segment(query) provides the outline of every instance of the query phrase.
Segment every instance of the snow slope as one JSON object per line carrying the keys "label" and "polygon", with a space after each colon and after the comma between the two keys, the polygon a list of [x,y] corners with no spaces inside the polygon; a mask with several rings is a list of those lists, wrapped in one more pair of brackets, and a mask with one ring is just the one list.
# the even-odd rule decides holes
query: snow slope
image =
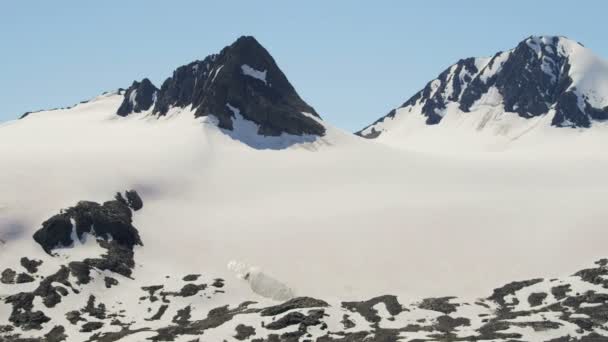
{"label": "snow slope", "polygon": [[[50,215],[83,199],[103,201],[122,189],[135,188],[146,201],[147,210],[135,217],[146,242],[138,258],[167,271],[193,272],[202,269],[225,277],[232,275],[225,265],[234,260],[257,266],[302,294],[344,298],[359,298],[383,292],[417,297],[446,294],[445,280],[450,282],[449,294],[471,296],[506,281],[538,275],[559,275],[603,256],[605,237],[603,223],[608,217],[601,203],[608,188],[603,180],[608,164],[606,154],[540,150],[535,153],[470,154],[459,157],[436,156],[387,148],[329,127],[326,137],[293,145],[284,150],[258,150],[233,139],[206,119],[194,119],[188,109],[159,118],[143,113],[124,118],[113,115],[123,96],[109,94],[69,110],[31,114],[29,118],[0,125],[0,154],[5,165],[0,180],[2,236],[7,243],[0,251],[3,260],[16,249],[34,257],[42,252],[30,237]],[[271,138],[257,137],[271,145],[281,144]]]}

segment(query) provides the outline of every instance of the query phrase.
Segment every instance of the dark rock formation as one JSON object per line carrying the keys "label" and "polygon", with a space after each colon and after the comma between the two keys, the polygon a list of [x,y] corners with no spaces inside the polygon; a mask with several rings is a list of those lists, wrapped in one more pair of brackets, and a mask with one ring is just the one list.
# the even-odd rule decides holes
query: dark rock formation
{"label": "dark rock formation", "polygon": [[18,284],[29,283],[34,281],[35,280],[33,277],[26,273],[21,273],[17,275],[15,282]]}
{"label": "dark rock formation", "polygon": [[297,297],[275,306],[268,307],[262,310],[261,313],[262,316],[274,316],[295,309],[309,308],[326,307],[330,305],[324,301],[308,297]]}
{"label": "dark rock formation", "polygon": [[129,207],[135,211],[137,211],[143,208],[143,202],[141,198],[138,193],[134,190],[129,190],[125,192],[126,199],[128,203]]}
{"label": "dark rock formation", "polygon": [[368,321],[372,323],[378,323],[381,319],[377,312],[373,307],[380,303],[384,303],[386,307],[388,312],[392,315],[397,315],[402,312],[403,308],[395,296],[389,295],[384,296],[376,297],[366,301],[358,302],[343,302],[342,306],[350,311],[359,313],[362,316]]}
{"label": "dark rock formation", "polygon": [[54,326],[44,337],[46,342],[60,342],[65,341],[68,337],[65,333],[65,328],[62,326]]}
{"label": "dark rock formation", "polygon": [[[325,128],[314,119],[301,113],[305,112],[317,117],[316,111],[302,100],[267,50],[260,45],[253,37],[241,37],[231,45],[223,49],[219,54],[211,55],[201,61],[196,61],[176,69],[171,77],[164,82],[157,94],[153,112],[157,115],[165,115],[171,107],[194,108],[196,117],[212,115],[217,118],[219,127],[232,131],[236,111],[246,119],[254,122],[259,125],[258,133],[265,136],[277,136],[283,133],[298,135],[310,134],[320,136],[325,133]],[[130,110],[128,91],[118,114],[123,116],[135,111]]]}
{"label": "dark rock formation", "polygon": [[445,314],[449,314],[456,311],[458,305],[450,303],[450,300],[455,298],[453,297],[442,297],[438,298],[426,298],[419,304],[419,308],[428,310],[437,311]]}
{"label": "dark rock formation", "polygon": [[151,108],[155,101],[158,90],[146,77],[140,82],[134,81],[132,85],[127,89],[124,95],[124,99],[117,111],[117,115],[121,116],[125,116],[131,113],[137,113],[145,111]]}
{"label": "dark rock formation", "polygon": [[106,276],[105,278],[104,276],[104,283],[106,287],[106,288],[110,288],[119,284],[118,280],[114,279],[116,278]]}
{"label": "dark rock formation", "polygon": [[317,310],[312,310],[306,315],[298,311],[290,312],[278,319],[266,325],[266,328],[270,330],[279,330],[292,325],[297,325],[312,326],[316,325],[321,324],[321,319],[324,314],[324,309],[319,309]]}
{"label": "dark rock formation", "polygon": [[155,314],[151,317],[145,320],[149,321],[153,321],[160,320],[163,316],[169,307],[169,305],[164,304],[160,306]]}
{"label": "dark rock formation", "polygon": [[38,267],[44,263],[40,260],[31,260],[26,257],[20,258],[20,262],[21,266],[25,268],[28,272],[33,274],[38,272]]}
{"label": "dark rock formation", "polygon": [[189,281],[187,282],[194,281],[195,281],[202,275],[198,274],[191,274],[183,277],[183,281]]}
{"label": "dark rock formation", "polygon": [[34,240],[40,244],[46,252],[50,254],[53,249],[63,247],[71,246],[73,242],[71,237],[72,229],[72,224],[68,215],[64,214],[59,214],[54,216],[42,223],[42,228],[34,234]]}
{"label": "dark rock formation", "polygon": [[531,279],[533,280],[520,281],[512,282],[494,290],[492,296],[489,297],[489,299],[494,301],[503,306],[506,305],[505,299],[504,299],[507,295],[511,295],[524,288],[539,283],[544,279]]}
{"label": "dark rock formation", "polygon": [[240,324],[235,327],[236,333],[235,338],[240,341],[248,339],[250,337],[255,335],[255,328],[253,327],[242,324]]}
{"label": "dark rock formation", "polygon": [[[85,233],[91,234],[97,238],[105,240],[110,239],[119,245],[132,249],[133,245],[142,245],[138,230],[132,225],[132,213],[129,204],[134,203],[134,207],[140,207],[140,199],[135,192],[127,196],[133,200],[114,200],[99,204],[94,202],[82,201],[75,206],[64,210],[43,223],[41,228],[34,235],[34,240],[40,244],[47,253],[51,254],[53,249],[63,247],[73,246],[72,232],[74,228],[77,236],[82,242]],[[71,225],[74,220],[75,226]],[[139,198],[139,202],[134,199]]]}
{"label": "dark rock formation", "polygon": [[543,302],[547,297],[548,296],[547,293],[541,292],[537,292],[539,293],[533,293],[528,297],[528,301],[529,303],[532,307],[541,305]]}
{"label": "dark rock formation", "polygon": [[4,284],[13,284],[15,283],[15,279],[17,275],[17,273],[13,270],[10,268],[8,268],[4,270],[0,276],[0,282]]}
{"label": "dark rock formation", "polygon": [[104,323],[102,322],[88,322],[84,324],[83,324],[80,331],[86,333],[86,332],[90,332],[101,329],[103,327]]}

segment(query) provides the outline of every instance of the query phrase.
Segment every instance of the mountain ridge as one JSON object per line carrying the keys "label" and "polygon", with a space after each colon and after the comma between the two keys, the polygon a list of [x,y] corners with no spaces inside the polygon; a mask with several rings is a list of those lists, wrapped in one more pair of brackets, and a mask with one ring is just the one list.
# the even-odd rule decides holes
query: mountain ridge
{"label": "mountain ridge", "polygon": [[[462,59],[449,67],[403,104],[356,133],[357,135],[368,138],[376,138],[391,128],[383,127],[385,123],[395,119],[397,112],[410,112],[424,116],[427,125],[438,125],[450,112],[459,111],[465,115],[475,111],[479,105],[502,105],[504,112],[514,113],[523,118],[530,118],[554,114],[550,125],[558,127],[589,128],[593,122],[608,120],[608,99],[600,93],[608,87],[608,64],[594,55],[581,44],[561,36],[531,36],[520,42],[514,49],[496,53],[493,57],[470,58]],[[605,80],[596,80],[595,71],[605,74]],[[599,93],[594,88],[598,85]],[[448,108],[453,104],[453,111]]]}
{"label": "mountain ridge", "polygon": [[[218,119],[218,126],[223,129],[233,130],[234,108],[246,119],[254,122],[259,125],[259,134],[266,136],[277,136],[283,133],[298,135],[310,134],[320,136],[325,133],[324,126],[302,113],[307,113],[319,118],[319,114],[310,106],[302,100],[268,51],[253,36],[243,36],[219,52],[177,68],[169,78],[157,89],[145,78],[142,83],[136,82],[126,91],[124,101],[117,113],[122,116],[152,108],[152,115],[165,116],[172,107],[191,107],[195,112],[195,118],[212,115]],[[136,102],[130,95],[137,92],[141,84],[147,85],[146,95]],[[140,109],[134,104],[140,104],[142,100],[146,103]]]}

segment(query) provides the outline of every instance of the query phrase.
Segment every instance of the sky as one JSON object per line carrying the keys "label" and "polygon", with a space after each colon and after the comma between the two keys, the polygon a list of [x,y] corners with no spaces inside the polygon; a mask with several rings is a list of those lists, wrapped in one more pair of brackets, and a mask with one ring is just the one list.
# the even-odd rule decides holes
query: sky
{"label": "sky", "polygon": [[360,129],[407,100],[443,70],[461,58],[490,55],[511,48],[530,35],[563,35],[580,42],[604,58],[608,58],[606,15],[608,2],[599,0],[577,1],[554,0],[466,1],[343,1],[311,0],[303,2],[287,1],[159,1],[155,0],[53,1],[2,1],[0,8],[0,121],[12,120],[27,111],[68,106],[110,90],[127,87],[135,80],[148,77],[158,86],[179,66],[216,52],[242,35],[253,35],[268,49],[300,95],[330,124],[351,131]]}

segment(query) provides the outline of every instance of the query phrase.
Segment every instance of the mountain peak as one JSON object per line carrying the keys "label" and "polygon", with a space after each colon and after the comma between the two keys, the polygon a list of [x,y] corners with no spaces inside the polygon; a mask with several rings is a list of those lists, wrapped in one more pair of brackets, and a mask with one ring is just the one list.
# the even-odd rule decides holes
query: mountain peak
{"label": "mountain peak", "polygon": [[[156,92],[147,91],[149,101],[154,101],[152,112],[157,115],[165,115],[173,108],[181,108],[190,107],[195,113],[195,117],[213,115],[218,121],[218,126],[223,129],[233,130],[235,120],[246,119],[258,125],[258,134],[266,136],[278,136],[284,133],[295,135],[323,135],[326,129],[313,117],[320,118],[315,110],[301,99],[268,51],[253,36],[242,36],[219,53],[177,68],[171,77],[164,81],[160,89]],[[118,114],[123,116],[137,111],[129,105],[130,97],[126,95]]]}
{"label": "mountain peak", "polygon": [[243,35],[245,36],[240,36],[234,43],[229,46],[234,48],[238,47],[241,47],[247,49],[263,49],[265,50],[263,46],[254,38],[256,37],[251,36]]}
{"label": "mountain peak", "polygon": [[[472,58],[461,60],[444,71],[435,79],[428,83],[426,87],[403,104],[357,134],[370,138],[376,138],[389,128],[401,113],[424,116],[426,125],[436,125],[441,123],[446,116],[462,116],[491,108],[495,120],[514,114],[525,119],[551,115],[551,125],[557,127],[590,127],[594,121],[608,120],[608,64],[594,55],[579,43],[562,36],[530,36],[522,41],[513,49],[498,53],[489,58]],[[485,127],[487,122],[482,120],[479,127]]]}

